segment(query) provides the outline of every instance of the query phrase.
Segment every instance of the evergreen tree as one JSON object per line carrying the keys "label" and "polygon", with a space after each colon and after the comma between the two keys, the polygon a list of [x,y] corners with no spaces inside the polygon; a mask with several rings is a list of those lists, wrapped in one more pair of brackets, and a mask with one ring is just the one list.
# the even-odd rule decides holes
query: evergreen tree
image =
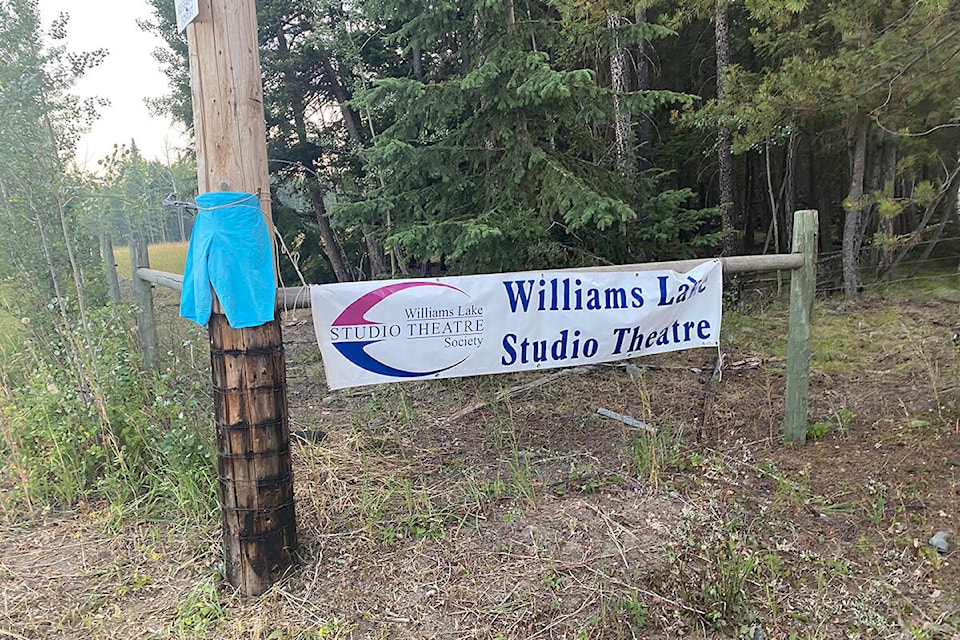
{"label": "evergreen tree", "polygon": [[[739,4],[731,0],[696,0],[692,2],[653,1],[652,6],[662,22],[687,31],[680,38],[685,40],[712,29],[712,48],[698,55],[695,48],[692,52],[687,43],[680,63],[687,64],[686,74],[694,77],[681,79],[681,86],[686,85],[688,90],[710,99],[708,104],[725,104],[727,78],[731,68],[731,54],[742,40],[736,28]],[[697,155],[715,156],[716,197],[719,204],[721,227],[723,234],[723,252],[727,255],[734,255],[740,252],[736,224],[740,217],[741,204],[735,186],[733,135],[727,123],[720,121],[711,121],[698,112],[696,123],[700,129],[710,132],[714,136]],[[692,65],[694,61],[700,62],[695,73]],[[713,87],[713,93],[704,87]]]}
{"label": "evergreen tree", "polygon": [[[650,170],[632,178],[620,169],[615,131],[618,109],[644,113],[668,104],[691,100],[689,96],[660,91],[622,93],[600,85],[598,69],[586,68],[577,39],[592,28],[610,49],[615,36],[652,39],[663,36],[666,30],[646,24],[608,30],[605,10],[595,15],[572,6],[558,9],[534,4],[521,29],[510,5],[462,4],[428,11],[417,3],[378,3],[365,5],[371,19],[390,26],[387,39],[409,64],[405,77],[378,77],[370,89],[360,92],[354,104],[372,117],[379,132],[364,155],[368,172],[379,180],[361,199],[341,207],[344,224],[390,218],[388,241],[424,271],[431,260],[457,272],[487,271],[606,262],[627,262],[667,256],[692,255],[715,239],[702,233],[713,212],[688,209],[690,190],[660,190],[661,172]],[[593,60],[607,76],[610,52]]]}
{"label": "evergreen tree", "polygon": [[[380,235],[370,224],[359,227],[334,226],[328,204],[335,202],[335,192],[353,189],[361,182],[362,171],[356,152],[366,144],[368,132],[350,103],[357,81],[356,70],[362,67],[359,43],[364,43],[363,55],[377,57],[377,35],[361,31],[346,7],[334,1],[301,0],[291,1],[266,0],[257,4],[270,168],[276,194],[275,220],[286,242],[299,245],[299,257],[314,276],[332,273],[337,281],[349,281],[368,274],[377,277],[387,271]],[[190,122],[185,40],[175,29],[173,11],[165,0],[152,0],[157,22],[147,26],[167,40],[175,54],[161,56],[176,96],[161,104],[186,123]]]}

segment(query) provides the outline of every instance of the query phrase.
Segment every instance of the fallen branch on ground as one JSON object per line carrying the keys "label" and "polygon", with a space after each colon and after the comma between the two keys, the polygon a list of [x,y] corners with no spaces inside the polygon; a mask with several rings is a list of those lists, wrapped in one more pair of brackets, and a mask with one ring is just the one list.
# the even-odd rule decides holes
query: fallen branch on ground
{"label": "fallen branch on ground", "polygon": [[656,435],[656,429],[652,426],[625,415],[617,413],[605,408],[601,407],[597,409],[597,413],[604,416],[620,422],[629,426],[647,431],[651,435]]}

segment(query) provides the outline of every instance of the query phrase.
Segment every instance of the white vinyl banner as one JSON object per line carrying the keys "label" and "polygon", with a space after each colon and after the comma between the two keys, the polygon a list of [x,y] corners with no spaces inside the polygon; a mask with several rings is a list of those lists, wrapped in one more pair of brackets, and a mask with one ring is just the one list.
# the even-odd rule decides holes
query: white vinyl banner
{"label": "white vinyl banner", "polygon": [[685,273],[670,271],[571,272],[559,271],[496,274],[428,279],[362,282],[311,286],[313,319],[330,389],[401,381],[502,373],[607,362],[662,352],[719,345],[721,317],[722,272],[720,260],[711,260]]}

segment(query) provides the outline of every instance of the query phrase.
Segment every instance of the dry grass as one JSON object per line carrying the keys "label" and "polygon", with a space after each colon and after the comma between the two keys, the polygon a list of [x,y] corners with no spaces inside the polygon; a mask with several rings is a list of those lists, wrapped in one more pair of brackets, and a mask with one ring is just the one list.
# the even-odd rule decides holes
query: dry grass
{"label": "dry grass", "polygon": [[[189,243],[185,242],[151,244],[148,248],[149,259],[151,268],[170,273],[183,274],[187,251]],[[119,277],[127,279],[131,278],[131,270],[129,248],[125,246],[118,246],[113,248]]]}
{"label": "dry grass", "polygon": [[[393,385],[328,394],[308,318],[288,316],[285,323],[292,429],[325,435],[293,443],[300,545],[297,566],[261,599],[243,599],[222,584],[216,524],[198,532],[145,523],[110,537],[101,533],[102,516],[87,508],[9,527],[0,541],[0,585],[7,603],[0,616],[0,635],[66,638],[565,638],[955,638],[960,631],[956,551],[941,556],[926,543],[936,530],[957,531],[960,448],[960,356],[950,339],[960,294],[953,288],[935,296],[868,298],[858,308],[821,303],[812,376],[811,416],[834,426],[799,450],[780,445],[784,364],[763,345],[777,345],[785,310],[781,303],[756,307],[725,322],[728,369],[709,404],[705,393],[717,352],[700,351],[636,360],[641,376],[615,365],[563,378],[518,397],[495,401],[498,392],[534,375]],[[656,439],[594,414],[598,405],[645,420],[658,428]],[[455,423],[445,419],[465,406],[490,403]]]}

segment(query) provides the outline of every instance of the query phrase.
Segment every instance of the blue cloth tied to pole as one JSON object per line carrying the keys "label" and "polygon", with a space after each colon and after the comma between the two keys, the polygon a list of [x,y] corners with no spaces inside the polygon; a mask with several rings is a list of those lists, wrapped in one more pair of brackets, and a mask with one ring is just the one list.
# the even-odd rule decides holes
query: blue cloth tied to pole
{"label": "blue cloth tied to pole", "polygon": [[276,286],[271,239],[256,194],[237,192],[212,192],[198,195],[196,201],[199,211],[193,227],[187,254],[179,315],[204,326],[209,322],[212,305],[211,285],[215,291],[230,326],[237,329],[263,325],[275,318]]}

